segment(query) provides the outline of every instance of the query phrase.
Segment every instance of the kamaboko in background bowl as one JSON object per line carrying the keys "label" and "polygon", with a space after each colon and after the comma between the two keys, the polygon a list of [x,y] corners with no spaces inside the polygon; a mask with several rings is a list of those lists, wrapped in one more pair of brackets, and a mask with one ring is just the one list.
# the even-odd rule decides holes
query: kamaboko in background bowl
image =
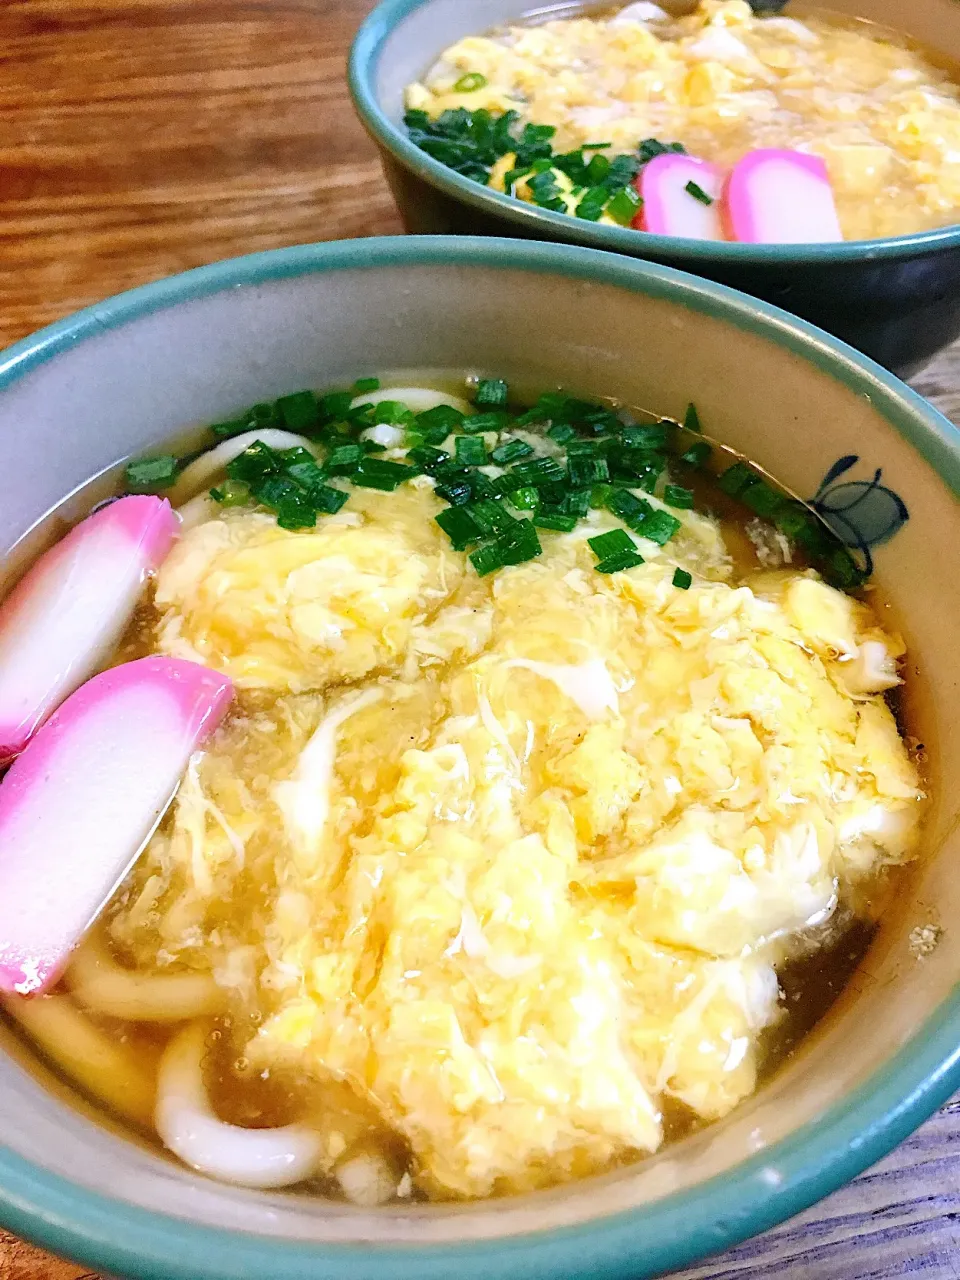
{"label": "kamaboko in background bowl", "polygon": [[[377,146],[407,229],[415,233],[516,235],[603,248],[688,270],[773,302],[837,335],[903,376],[909,376],[960,334],[960,227],[954,225],[881,239],[805,245],[718,243],[636,232],[629,227],[600,224],[523,202],[460,176],[415,146],[403,124],[405,88],[423,78],[442,52],[461,39],[524,20],[527,13],[541,20],[551,10],[523,5],[522,0],[383,0],[361,27],[350,57],[350,82],[355,106]],[[829,0],[815,12],[872,21],[904,34],[948,64],[960,57],[960,8],[951,0],[918,0],[906,8],[890,0]],[[557,17],[572,17],[585,9],[570,4],[556,7]],[[665,1],[663,8],[685,12],[693,7],[689,0]],[[778,12],[794,13],[789,5]]]}
{"label": "kamaboko in background bowl", "polygon": [[[567,391],[682,418],[693,401],[704,430],[754,461],[828,516],[875,582],[885,630],[902,629],[909,660],[907,721],[924,737],[924,779],[933,802],[919,860],[897,882],[897,899],[846,992],[794,1054],[729,1115],[634,1163],[548,1190],[455,1204],[400,1201],[373,1210],[320,1195],[257,1191],[199,1176],[69,1094],[10,1022],[0,1025],[0,1225],[104,1272],[163,1280],[343,1280],[407,1280],[649,1277],[716,1251],[795,1213],[881,1157],[960,1083],[960,1003],[954,993],[959,945],[948,923],[960,908],[955,782],[960,766],[955,638],[960,620],[960,580],[949,559],[960,535],[960,453],[955,430],[908,388],[837,341],[759,302],[681,273],[585,249],[502,240],[441,237],[356,241],[283,250],[204,268],[98,305],[19,344],[0,360],[0,428],[9,483],[0,512],[0,541],[11,576],[38,547],[27,531],[59,535],[44,518],[53,509],[70,524],[119,484],[124,461],[197,445],[196,423],[221,423],[221,436],[246,430],[240,411],[284,397],[284,423],[312,430],[305,388],[350,387],[371,373],[413,371],[450,384],[465,373],[504,378],[517,394]],[[568,544],[590,582],[582,599],[621,607],[645,583],[663,591],[664,609],[695,601],[708,583],[663,575],[643,532],[665,531],[663,508],[638,522],[647,561],[602,578],[585,546]],[[104,1092],[104,1073],[75,1040],[82,976],[54,1007],[69,1010],[66,1035],[23,1012],[51,1007],[15,994],[3,1001],[57,1062],[85,1068],[87,1092]],[[369,491],[302,534],[308,549],[336,519],[348,534],[395,500],[423,504],[428,483],[373,451],[370,476],[398,467],[405,482],[396,495]],[[544,557],[471,584],[504,589],[549,566],[564,536],[555,514],[539,526]],[[628,423],[579,401],[576,413],[622,440],[620,461],[659,424]],[[114,1107],[150,1128],[150,1079],[142,1094],[116,1097]],[[84,732],[80,690],[32,741],[48,740],[58,716]],[[484,963],[475,928],[452,961],[457,974]],[[137,723],[125,725],[124,777],[137,762]],[[178,541],[183,549],[205,528],[192,504]],[[273,538],[295,539],[262,510],[248,513]],[[127,473],[139,482],[171,469],[141,462]],[[152,658],[118,670],[145,670],[152,687],[161,674]],[[38,887],[21,910],[62,894],[57,880],[50,895]],[[417,928],[419,899],[395,926]],[[620,510],[629,485],[598,500]],[[210,728],[224,705],[219,685],[212,692]],[[746,721],[721,725],[720,734],[753,733]],[[191,1053],[202,1053],[201,1024],[193,1024]],[[357,426],[394,439],[401,428]],[[97,794],[110,791],[109,771],[101,768]],[[486,1117],[496,1113],[496,1097],[486,1090]],[[314,462],[284,459],[311,474]],[[231,867],[238,851],[220,840]],[[680,492],[649,501],[683,502]],[[499,382],[482,398],[500,400]],[[474,574],[462,556],[455,572]],[[588,1102],[603,1111],[603,1091]]]}

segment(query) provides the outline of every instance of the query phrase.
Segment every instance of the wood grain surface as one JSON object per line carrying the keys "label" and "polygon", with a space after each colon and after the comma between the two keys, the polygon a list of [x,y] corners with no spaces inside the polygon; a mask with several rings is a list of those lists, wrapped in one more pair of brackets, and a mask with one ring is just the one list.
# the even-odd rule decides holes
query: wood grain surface
{"label": "wood grain surface", "polygon": [[[219,258],[298,242],[400,232],[400,225],[371,146],[352,113],[344,84],[345,53],[368,0],[0,0],[0,346],[103,296]],[[793,1222],[684,1274],[692,1280],[872,1280],[920,1274],[927,1280],[960,1280],[960,1102],[956,1100],[878,1167]],[[0,1231],[0,1280],[97,1280],[82,1268],[56,1260]],[[960,348],[945,353],[915,384],[960,422]]]}

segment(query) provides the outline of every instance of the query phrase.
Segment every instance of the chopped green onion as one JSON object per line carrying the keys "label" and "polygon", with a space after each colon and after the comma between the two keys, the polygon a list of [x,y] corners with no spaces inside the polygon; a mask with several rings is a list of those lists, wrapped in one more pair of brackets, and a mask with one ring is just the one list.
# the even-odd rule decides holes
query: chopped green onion
{"label": "chopped green onion", "polygon": [[679,589],[684,590],[688,590],[692,583],[692,575],[688,572],[678,567],[673,574],[672,584]]}
{"label": "chopped green onion", "polygon": [[276,407],[284,426],[289,430],[302,433],[313,429],[320,424],[320,405],[314,392],[306,390],[279,398],[276,402]]}
{"label": "chopped green onion", "polygon": [[301,485],[306,488],[323,483],[325,473],[312,458],[306,460],[287,463],[285,467],[285,474]]}
{"label": "chopped green onion", "polygon": [[307,494],[310,501],[317,510],[325,514],[335,514],[349,501],[349,492],[329,485],[318,485],[309,487]]}
{"label": "chopped green onion", "polygon": [[746,462],[739,461],[727,469],[718,477],[717,484],[722,491],[732,497],[740,497],[747,487],[759,482],[759,478]]}
{"label": "chopped green onion", "polygon": [[534,448],[528,443],[518,439],[509,439],[503,441],[492,450],[491,457],[492,461],[502,466],[519,460],[532,454]]}
{"label": "chopped green onion", "polygon": [[542,554],[542,547],[532,521],[524,519],[512,522],[512,526],[497,535],[496,544],[505,565],[515,565],[526,562]]}
{"label": "chopped green onion", "polygon": [[680,460],[698,467],[703,466],[710,456],[712,452],[712,447],[704,441],[695,443],[680,456]]}
{"label": "chopped green onion", "polygon": [[247,414],[253,427],[270,427],[282,425],[278,404],[274,402],[261,402],[251,407]]}
{"label": "chopped green onion", "polygon": [[239,455],[227,465],[226,471],[229,479],[245,481],[254,487],[269,476],[278,474],[284,469],[281,456],[260,440],[255,440]]}
{"label": "chopped green onion", "polygon": [[583,519],[590,511],[591,503],[592,487],[577,487],[568,489],[561,499],[560,508],[564,513],[573,515]]}
{"label": "chopped green onion", "polygon": [[590,510],[591,496],[591,489],[585,487],[569,489],[563,497],[561,504],[561,508],[564,513],[582,518],[586,516]]}
{"label": "chopped green onion", "polygon": [[353,390],[358,395],[371,393],[380,390],[381,386],[381,380],[376,377],[358,378],[354,384]]}
{"label": "chopped green onion", "polygon": [[653,493],[658,483],[664,464],[663,458],[647,459],[643,464],[635,467],[635,479],[630,481],[628,487],[641,490],[648,493]]}
{"label": "chopped green onion", "polygon": [[555,459],[548,457],[540,457],[512,465],[509,474],[512,480],[518,485],[532,485],[538,488],[545,484],[556,482],[566,478],[566,474],[563,468]]}
{"label": "chopped green onion", "polygon": [[234,481],[228,479],[220,487],[211,489],[210,496],[222,506],[229,507],[243,505],[251,501],[250,487],[241,481]]}
{"label": "chopped green onion", "polygon": [[344,419],[349,426],[355,429],[361,429],[374,425],[375,405],[371,402],[366,402],[355,407],[348,409],[344,415]]}
{"label": "chopped green onion", "polygon": [[607,498],[606,504],[608,509],[622,520],[628,527],[637,532],[653,509],[650,504],[638,498],[627,490],[619,489],[613,489]]}
{"label": "chopped green onion", "polygon": [[483,440],[477,436],[471,435],[458,435],[455,441],[455,460],[458,465],[471,467],[484,465],[488,462],[486,447]]}
{"label": "chopped green onion", "polygon": [[481,499],[472,503],[469,508],[469,514],[474,521],[486,535],[504,533],[516,526],[519,522],[498,502],[490,499]]}
{"label": "chopped green onion", "polygon": [[623,571],[630,568],[635,567],[644,563],[643,557],[637,551],[624,551],[608,557],[597,564],[595,568],[599,573],[606,574]]}
{"label": "chopped green onion", "polygon": [[387,491],[391,491],[407,480],[413,478],[417,473],[415,468],[398,463],[386,461],[371,457],[365,457],[351,476],[352,482],[358,486]]}
{"label": "chopped green onion", "polygon": [[608,197],[610,191],[604,186],[599,185],[604,183],[611,171],[612,163],[608,157],[600,154],[594,154],[586,168],[586,180],[592,187],[603,190]]}
{"label": "chopped green onion", "polygon": [[538,490],[531,486],[524,486],[507,492],[506,496],[511,505],[520,510],[534,510],[538,507],[540,499]]}
{"label": "chopped green onion", "polygon": [[598,560],[601,561],[627,551],[636,552],[636,545],[628,533],[622,529],[615,529],[588,539],[588,543]]}
{"label": "chopped green onion", "polygon": [[593,408],[588,412],[582,414],[580,421],[583,426],[589,428],[597,436],[610,432],[619,432],[622,428],[621,420],[613,410],[599,406]]}
{"label": "chopped green onion", "polygon": [[813,523],[819,524],[808,510],[799,503],[785,500],[781,507],[774,514],[774,522],[776,526],[787,538],[799,541]]}
{"label": "chopped green onion", "polygon": [[571,532],[576,526],[578,522],[577,516],[560,512],[541,510],[534,515],[533,522],[537,527],[560,532]]}
{"label": "chopped green onion", "polygon": [[440,486],[464,484],[468,486],[473,499],[494,497],[500,491],[489,478],[476,468],[463,468],[454,461],[439,468],[433,473],[438,483],[437,491],[441,497]]}
{"label": "chopped green onion", "polygon": [[668,445],[672,425],[665,422],[660,422],[653,424],[636,424],[623,427],[621,431],[621,437],[625,445],[631,448],[648,449],[660,449]]}
{"label": "chopped green onion", "polygon": [[576,437],[576,431],[574,427],[567,423],[555,423],[547,429],[546,435],[559,444],[564,444]]}
{"label": "chopped green onion", "polygon": [[351,473],[360,463],[364,457],[363,446],[355,442],[334,447],[330,452],[325,463],[325,471],[331,475]]}
{"label": "chopped green onion", "polygon": [[288,472],[295,466],[317,466],[314,456],[311,451],[304,447],[298,445],[279,451],[279,455],[285,468]]}
{"label": "chopped green onion", "polygon": [[[603,186],[592,186],[586,192],[575,208],[576,216],[589,221],[598,221],[603,213],[609,197],[607,189]],[[594,159],[604,159],[598,156]]]}
{"label": "chopped green onion", "polygon": [[606,207],[606,213],[618,223],[623,226],[628,226],[632,224],[643,207],[643,201],[636,189],[631,185],[622,187],[609,201]]}
{"label": "chopped green onion", "polygon": [[566,206],[552,171],[548,170],[540,173],[529,179],[527,184],[535,204],[540,207],[556,212],[566,213]]}
{"label": "chopped green onion", "polygon": [[480,541],[485,533],[472,518],[468,510],[463,507],[448,507],[435,517],[436,522],[449,538],[455,550],[461,551],[474,542]]}
{"label": "chopped green onion", "polygon": [[609,191],[613,192],[635,181],[642,167],[641,161],[634,156],[626,154],[619,154],[611,161],[609,171],[604,179],[604,183]]}
{"label": "chopped green onion", "polygon": [[709,206],[714,203],[714,199],[701,187],[693,181],[688,181],[684,188],[687,193],[704,205]]}
{"label": "chopped green onion", "polygon": [[691,509],[694,505],[694,495],[692,491],[682,486],[670,484],[664,488],[664,501],[669,505],[679,509]]}
{"label": "chopped green onion", "polygon": [[649,138],[642,141],[637,149],[640,160],[644,164],[659,155],[671,153],[685,154],[687,149],[679,142],[669,143],[664,143],[655,138]]}
{"label": "chopped green onion", "polygon": [[164,455],[153,458],[145,459],[127,464],[125,471],[125,480],[127,491],[136,494],[147,494],[156,493],[171,487],[178,475],[178,462],[174,455]]}
{"label": "chopped green onion", "polygon": [[[448,435],[463,423],[465,415],[451,405],[441,404],[429,410],[424,411],[416,416],[417,429],[424,433],[424,438],[430,443],[442,443]],[[437,440],[430,439],[428,432],[443,430],[443,435]]]}
{"label": "chopped green onion", "polygon": [[683,426],[688,430],[702,434],[702,428],[699,417],[698,412],[694,403],[690,402],[687,407],[684,415]]}
{"label": "chopped green onion", "polygon": [[746,505],[757,515],[763,518],[770,518],[785,502],[784,496],[761,479],[757,483],[747,486],[740,496],[741,500]]}
{"label": "chopped green onion", "polygon": [[508,384],[500,379],[482,379],[478,384],[474,397],[474,402],[478,407],[491,408],[504,408],[508,402],[509,391]]}
{"label": "chopped green onion", "polygon": [[652,510],[644,519],[641,527],[636,531],[639,535],[662,546],[672,538],[682,526],[680,521],[668,513],[661,510]]}
{"label": "chopped green onion", "polygon": [[406,456],[408,462],[418,467],[422,472],[431,473],[450,461],[450,455],[444,451],[428,445],[422,445],[409,450]]}
{"label": "chopped green onion", "polygon": [[472,552],[469,557],[471,563],[479,576],[485,576],[502,568],[505,562],[502,557],[501,551],[497,544],[488,544]]}
{"label": "chopped green onion", "polygon": [[568,459],[575,456],[586,457],[604,456],[611,443],[610,438],[598,439],[586,439],[578,438],[569,440],[566,451]]}
{"label": "chopped green onion", "polygon": [[487,86],[488,82],[487,78],[482,74],[474,72],[466,74],[456,81],[453,87],[455,93],[468,93],[477,91]]}
{"label": "chopped green onion", "polygon": [[[447,427],[441,426],[424,426],[418,422],[416,431],[408,430],[406,434],[407,443],[412,447],[416,447],[417,442],[430,446],[438,446],[444,444],[450,433]],[[420,439],[414,440],[414,436]]]}
{"label": "chopped green onion", "polygon": [[622,450],[612,452],[610,461],[615,475],[626,478],[629,487],[638,487],[647,492],[653,492],[665,464],[664,458],[658,454],[640,450]]}
{"label": "chopped green onion", "polygon": [[836,536],[812,515],[794,535],[794,540],[811,558],[819,559],[829,555],[835,548],[837,544]]}
{"label": "chopped green onion", "polygon": [[320,397],[319,407],[322,420],[326,422],[342,420],[349,411],[353,398],[352,392],[347,391],[343,392],[331,392]]}
{"label": "chopped green onion", "polygon": [[488,431],[500,431],[510,422],[509,414],[499,411],[492,411],[486,413],[478,414],[464,419],[461,424],[461,429],[468,434],[477,434]]}
{"label": "chopped green onion", "polygon": [[469,480],[457,478],[437,483],[435,493],[453,506],[462,506],[472,501],[474,496],[472,486]]}
{"label": "chopped green onion", "polygon": [[552,481],[537,486],[540,497],[540,505],[545,508],[554,508],[565,512],[562,504],[568,491],[567,485],[561,481]]}
{"label": "chopped green onion", "polygon": [[593,142],[582,144],[580,151],[602,150],[612,147],[612,142]]}
{"label": "chopped green onion", "polygon": [[317,516],[316,510],[307,499],[305,495],[292,494],[280,500],[276,509],[277,522],[280,527],[290,530],[315,527]]}
{"label": "chopped green onion", "polygon": [[585,486],[597,482],[603,482],[609,480],[609,469],[607,459],[601,456],[591,456],[574,455],[568,457],[568,471],[571,484],[575,486]]}
{"label": "chopped green onion", "polygon": [[286,476],[278,475],[266,476],[253,490],[255,498],[264,505],[276,509],[286,499],[293,500],[303,495],[295,483]]}
{"label": "chopped green onion", "polygon": [[591,509],[602,509],[607,508],[612,497],[617,491],[614,486],[607,484],[599,484],[592,487],[590,494],[589,503]]}
{"label": "chopped green onion", "polygon": [[400,401],[380,401],[373,407],[373,425],[385,424],[390,425],[413,425],[416,420],[414,416],[404,403]]}
{"label": "chopped green onion", "polygon": [[504,188],[506,193],[513,195],[515,184],[530,173],[529,167],[515,167],[507,172],[504,176]]}
{"label": "chopped green onion", "polygon": [[824,567],[824,575],[833,585],[846,590],[855,589],[862,586],[865,580],[864,572],[859,568],[846,548],[838,545],[827,558]]}

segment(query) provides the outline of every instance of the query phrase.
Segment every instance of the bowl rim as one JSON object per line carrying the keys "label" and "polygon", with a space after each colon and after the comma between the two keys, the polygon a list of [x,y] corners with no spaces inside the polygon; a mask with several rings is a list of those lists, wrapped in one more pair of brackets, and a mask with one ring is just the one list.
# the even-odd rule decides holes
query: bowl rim
{"label": "bowl rim", "polygon": [[[705,241],[637,232],[630,228],[596,223],[532,205],[463,177],[420,150],[381,108],[373,82],[386,40],[400,22],[435,0],[381,0],[359,27],[349,52],[347,80],[354,106],[371,137],[412,173],[440,191],[480,212],[505,218],[517,227],[517,233],[562,241],[670,262],[693,272],[708,264],[733,268],[765,267],[828,266],[920,257],[960,246],[960,222],[902,236],[812,244],[757,244]],[[518,19],[535,10],[530,6],[517,14]],[[645,237],[639,245],[638,233]]]}
{"label": "bowl rim", "polygon": [[[787,1137],[721,1174],[661,1200],[567,1228],[441,1245],[328,1244],[287,1240],[198,1224],[92,1192],[0,1146],[0,1225],[39,1244],[111,1274],[154,1280],[350,1280],[485,1280],[492,1273],[509,1280],[652,1277],[721,1251],[800,1212],[884,1156],[960,1087],[960,986],[956,987],[906,1044],[848,1095]],[[86,340],[154,313],[240,287],[330,271],[443,266],[527,271],[605,284],[677,303],[779,344],[870,401],[894,429],[937,469],[954,494],[960,495],[960,432],[925,400],[871,360],[806,322],[723,286],[668,268],[586,248],[485,237],[380,237],[300,246],[218,262],[115,296],[55,323],[0,353],[0,393]]]}

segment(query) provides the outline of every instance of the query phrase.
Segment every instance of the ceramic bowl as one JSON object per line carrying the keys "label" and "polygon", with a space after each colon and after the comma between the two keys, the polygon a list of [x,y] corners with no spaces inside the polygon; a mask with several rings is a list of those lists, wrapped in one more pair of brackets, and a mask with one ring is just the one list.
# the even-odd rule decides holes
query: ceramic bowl
{"label": "ceramic bowl", "polygon": [[[383,0],[362,25],[350,58],[350,85],[356,109],[379,149],[387,176],[408,232],[511,235],[598,247],[685,269],[771,301],[845,339],[903,377],[917,371],[937,351],[960,336],[960,226],[889,239],[808,246],[720,244],[643,234],[624,228],[593,223],[526,204],[461,177],[412,145],[402,125],[404,87],[422,76],[446,47],[465,35],[481,33],[547,6],[523,0]],[[818,9],[871,19],[906,33],[954,61],[960,60],[960,2],[943,0],[824,0]],[[667,8],[692,8],[689,0],[663,0]]]}
{"label": "ceramic bowl", "polygon": [[[0,438],[3,460],[0,548],[5,556],[63,495],[128,458],[156,449],[187,424],[227,418],[240,407],[306,386],[338,385],[372,369],[468,369],[623,399],[676,415],[693,399],[707,431],[749,455],[797,492],[845,509],[857,544],[869,548],[909,643],[935,798],[926,853],[845,996],[787,1066],[728,1118],[635,1166],[556,1190],[487,1203],[391,1208],[373,1212],[288,1194],[264,1194],[218,1185],[140,1145],[62,1096],[4,1026],[0,1031],[0,1225],[106,1273],[162,1280],[515,1280],[641,1280],[720,1249],[797,1212],[880,1157],[960,1085],[960,935],[951,924],[960,914],[957,778],[960,774],[960,673],[956,660],[960,579],[951,549],[960,545],[960,445],[954,428],[908,388],[852,350],[771,307],[689,275],[592,250],[505,240],[439,237],[376,239],[282,250],[203,268],[100,304],[19,344],[0,357]],[[939,947],[919,961],[912,930],[943,927]]]}

